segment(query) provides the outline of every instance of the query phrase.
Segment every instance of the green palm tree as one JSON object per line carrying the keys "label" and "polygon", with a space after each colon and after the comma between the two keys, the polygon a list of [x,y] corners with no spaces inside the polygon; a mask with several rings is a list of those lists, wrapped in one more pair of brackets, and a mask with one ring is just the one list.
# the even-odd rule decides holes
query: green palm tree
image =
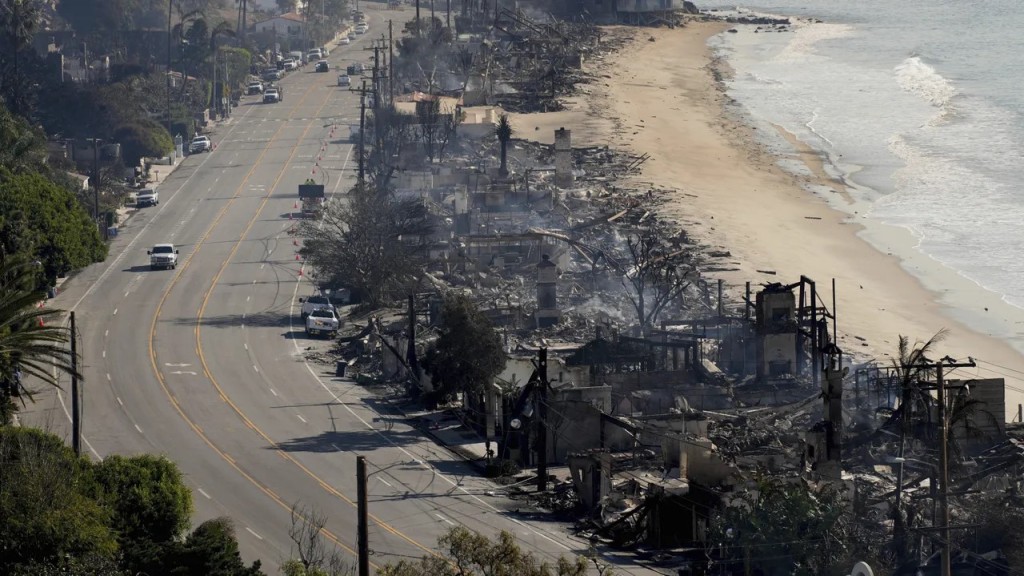
{"label": "green palm tree", "polygon": [[507,162],[507,146],[513,134],[513,130],[509,120],[507,114],[502,114],[495,128],[495,135],[501,146],[501,162],[499,170],[499,175],[504,177],[508,175]]}
{"label": "green palm tree", "polygon": [[69,328],[51,322],[58,311],[38,306],[44,300],[44,294],[37,286],[37,264],[20,257],[0,257],[0,381],[6,386],[0,386],[0,424],[6,422],[11,394],[21,392],[12,387],[16,372],[33,376],[51,386],[59,387],[57,374],[71,375],[75,373],[70,350],[66,345],[70,339]]}

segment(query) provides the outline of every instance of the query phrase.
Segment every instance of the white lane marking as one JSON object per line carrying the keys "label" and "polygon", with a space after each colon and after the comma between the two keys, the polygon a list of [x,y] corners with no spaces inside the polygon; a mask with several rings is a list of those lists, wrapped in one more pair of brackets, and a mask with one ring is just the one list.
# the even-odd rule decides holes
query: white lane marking
{"label": "white lane marking", "polygon": [[138,424],[133,425],[140,434],[143,433],[142,429],[140,428]]}
{"label": "white lane marking", "polygon": [[272,388],[269,389],[269,390],[275,397],[278,396],[278,393]]}
{"label": "white lane marking", "polygon": [[[153,223],[159,220],[159,218],[153,218],[143,226],[118,255],[110,262],[97,279],[87,289],[68,311],[75,311],[86,298],[90,296],[97,286],[101,286],[105,279],[116,270],[119,262],[128,255],[133,253],[132,248],[144,234]],[[200,170],[209,160],[211,156],[207,155],[194,172],[188,176],[176,192],[184,189]],[[73,422],[72,416],[60,390],[58,388],[57,397],[68,422]],[[93,446],[84,433],[81,437],[85,445],[98,461],[102,462],[103,458]],[[155,216],[159,216],[168,207],[169,203],[173,203],[178,196],[175,192],[160,208]],[[226,135],[230,135],[241,124],[234,124]],[[244,113],[243,117],[247,117],[256,107],[251,107]]]}
{"label": "white lane marking", "polygon": [[108,372],[106,375],[106,379],[109,381],[112,381],[111,375]]}
{"label": "white lane marking", "polygon": [[263,540],[263,537],[261,536],[250,528],[246,526],[246,530],[259,540]]}
{"label": "white lane marking", "polygon": [[113,312],[113,315],[117,315],[118,311],[118,310],[116,307]]}
{"label": "white lane marking", "polygon": [[243,346],[245,350],[248,350],[248,346],[247,343],[243,343]]}
{"label": "white lane marking", "polygon": [[242,315],[242,319],[243,321],[246,317],[246,313],[243,313]]}
{"label": "white lane marking", "polygon": [[128,297],[130,293],[131,292],[127,291],[124,293],[124,297]]}
{"label": "white lane marking", "polygon": [[106,358],[106,350],[103,350],[102,353],[102,357],[105,358]]}
{"label": "white lane marking", "polygon": [[449,524],[450,525],[454,525],[454,523],[440,514],[435,513],[435,516],[440,520]]}
{"label": "white lane marking", "polygon": [[104,337],[107,337],[109,333],[109,330],[105,330],[104,335]]}
{"label": "white lane marking", "polygon": [[187,367],[191,366],[191,364],[187,363],[165,363],[164,365],[167,367]]}
{"label": "white lane marking", "polygon": [[385,479],[378,477],[378,480],[388,486],[392,488],[393,488],[393,485],[386,481]]}
{"label": "white lane marking", "polygon": [[307,423],[307,421],[302,415],[298,414],[297,413],[297,417],[304,423]]}
{"label": "white lane marking", "polygon": [[254,371],[259,372],[259,369],[254,363],[253,367]]}
{"label": "white lane marking", "polygon": [[201,488],[197,488],[197,491],[203,496],[208,499],[212,499],[210,495],[207,493]]}
{"label": "white lane marking", "polygon": [[343,451],[335,444],[331,444],[332,447],[337,451]]}
{"label": "white lane marking", "polygon": [[[262,270],[264,268],[265,264],[261,264],[260,269]],[[255,281],[254,282],[255,284]]]}
{"label": "white lane marking", "polygon": [[251,296],[247,296],[246,301],[247,302],[249,302],[251,298]]}

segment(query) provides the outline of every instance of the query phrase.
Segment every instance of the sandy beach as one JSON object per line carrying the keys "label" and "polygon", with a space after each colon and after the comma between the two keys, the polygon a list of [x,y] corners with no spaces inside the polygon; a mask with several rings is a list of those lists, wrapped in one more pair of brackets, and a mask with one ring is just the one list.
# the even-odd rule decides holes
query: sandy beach
{"label": "sandy beach", "polygon": [[[574,146],[604,144],[651,156],[632,185],[668,190],[665,204],[657,208],[662,219],[676,222],[698,241],[731,254],[710,277],[724,279],[738,303],[744,283],[796,282],[802,273],[816,281],[821,296],[831,309],[831,281],[836,282],[839,347],[860,359],[871,357],[889,365],[901,334],[922,342],[944,328],[950,333],[935,351],[963,361],[969,356],[979,359],[979,368],[957,370],[951,378],[1006,378],[1008,418],[1012,419],[1024,397],[1024,344],[1017,337],[1024,323],[1024,312],[914,250],[914,239],[905,230],[863,226],[858,220],[865,209],[852,203],[843,183],[829,178],[821,156],[788,134],[784,134],[797,151],[785,160],[769,155],[757,143],[755,131],[739,121],[738,112],[716,81],[713,69],[728,75],[725,63],[713,62],[706,40],[729,27],[718,22],[691,22],[685,28],[633,29],[618,27],[615,31],[634,35],[626,48],[608,57],[588,61],[585,68],[599,79],[585,86],[564,112],[511,116],[517,137],[551,142],[553,130],[561,126],[572,129]],[[779,160],[802,165],[798,176],[779,167]]]}

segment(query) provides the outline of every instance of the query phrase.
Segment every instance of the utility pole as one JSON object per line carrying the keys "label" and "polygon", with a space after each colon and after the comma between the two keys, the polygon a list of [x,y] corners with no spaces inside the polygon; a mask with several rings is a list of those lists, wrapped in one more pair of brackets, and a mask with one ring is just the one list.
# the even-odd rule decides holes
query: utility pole
{"label": "utility pole", "polygon": [[539,383],[540,387],[538,414],[538,437],[537,441],[538,459],[537,473],[538,479],[537,489],[539,493],[546,491],[548,474],[547,465],[547,395],[548,389],[547,366],[547,347],[539,349],[538,368]]}
{"label": "utility pole", "polygon": [[[940,485],[939,495],[940,513],[940,520],[941,524],[938,528],[940,532],[942,549],[941,553],[940,576],[951,576],[951,552],[952,546],[950,534],[949,490],[948,447],[949,425],[947,415],[948,410],[944,369],[951,369],[976,367],[975,362],[971,359],[966,363],[958,363],[948,356],[935,363],[925,363],[914,367],[924,369],[935,369],[940,439],[938,473]],[[901,497],[902,485],[897,485],[897,497]],[[901,481],[903,463],[897,478]],[[901,441],[900,455],[902,459],[903,446]]]}
{"label": "utility pole", "polygon": [[421,35],[420,28],[421,27],[420,14],[420,0],[416,0],[415,7],[416,36],[418,39]]}
{"label": "utility pole", "polygon": [[358,567],[358,576],[370,576],[369,564],[368,519],[367,484],[366,460],[364,456],[357,456],[357,511]]}
{"label": "utility pole", "polygon": [[105,236],[106,228],[100,221],[99,192],[98,148],[98,138],[92,138],[93,152],[93,158],[91,178],[94,198],[93,214],[94,222],[98,227],[99,231]]}
{"label": "utility pole", "polygon": [[388,63],[389,87],[389,103],[393,103],[395,91],[394,90],[394,58],[393,25],[392,20],[389,19],[388,24],[388,48],[389,52]]}
{"label": "utility pole", "polygon": [[171,100],[172,83],[171,80],[171,61],[172,39],[172,32],[171,23],[172,11],[174,0],[169,0],[168,5],[167,40],[167,60],[166,81],[167,95],[166,103],[167,125],[168,133],[172,133]]}
{"label": "utility pole", "polygon": [[362,88],[360,91],[360,123],[358,159],[358,183],[363,184],[365,175],[365,155],[364,151],[365,133],[365,113],[366,107],[365,103],[366,87],[366,82],[364,78]]}
{"label": "utility pole", "polygon": [[72,370],[71,379],[72,409],[72,446],[76,456],[81,456],[81,412],[79,400],[79,390],[77,372],[77,337],[75,319],[75,312],[71,310],[70,315],[71,351],[71,366]]}

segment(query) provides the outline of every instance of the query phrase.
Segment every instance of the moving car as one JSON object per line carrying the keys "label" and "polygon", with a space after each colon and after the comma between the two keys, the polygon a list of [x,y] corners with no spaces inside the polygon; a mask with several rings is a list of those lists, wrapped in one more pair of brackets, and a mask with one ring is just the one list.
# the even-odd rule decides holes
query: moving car
{"label": "moving car", "polygon": [[208,136],[202,135],[194,137],[189,146],[189,153],[194,154],[204,152],[212,152],[212,142]]}
{"label": "moving car", "polygon": [[281,95],[278,88],[272,87],[265,90],[263,97],[263,103],[277,103],[282,100]]}
{"label": "moving car", "polygon": [[261,94],[263,91],[263,84],[260,82],[250,82],[247,86],[247,94],[252,95]]}
{"label": "moving car", "polygon": [[351,84],[351,78],[347,74],[343,74],[338,76],[337,85],[340,87],[349,87]]}
{"label": "moving car", "polygon": [[315,70],[317,72],[325,72],[329,71],[329,63],[325,60],[321,60],[316,63]]}
{"label": "moving car", "polygon": [[179,251],[170,243],[155,244],[152,249],[146,252],[150,257],[150,265],[151,269],[156,269],[160,268],[167,269],[172,269],[176,268],[177,258]]}

